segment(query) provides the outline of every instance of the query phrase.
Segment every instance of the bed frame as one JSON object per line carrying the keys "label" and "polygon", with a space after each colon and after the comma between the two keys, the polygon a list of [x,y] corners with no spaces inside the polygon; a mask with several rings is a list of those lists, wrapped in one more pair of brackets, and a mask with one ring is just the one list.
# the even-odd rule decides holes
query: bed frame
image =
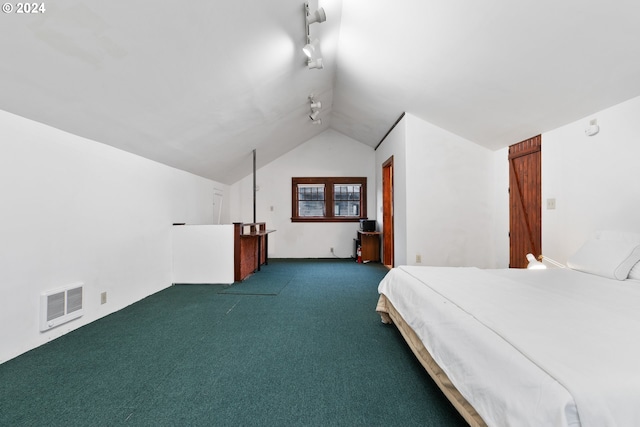
{"label": "bed frame", "polygon": [[397,327],[412,351],[428,373],[444,394],[467,422],[471,427],[486,427],[487,425],[481,417],[472,406],[460,393],[451,382],[449,378],[432,357],[413,330],[405,321],[386,297],[385,295],[381,294],[377,305],[376,310],[380,315],[383,323],[388,324],[393,323]]}

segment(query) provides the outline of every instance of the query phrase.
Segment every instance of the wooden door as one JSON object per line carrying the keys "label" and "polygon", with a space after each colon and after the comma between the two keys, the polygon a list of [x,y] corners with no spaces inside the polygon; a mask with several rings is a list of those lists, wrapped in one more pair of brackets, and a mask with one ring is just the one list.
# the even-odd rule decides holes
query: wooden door
{"label": "wooden door", "polygon": [[510,173],[509,177],[510,211],[510,268],[527,268],[526,253],[533,253],[537,258],[541,253],[541,135],[534,137],[509,147],[509,165]]}
{"label": "wooden door", "polygon": [[393,155],[388,160],[383,163],[382,168],[382,181],[383,215],[383,228],[382,232],[383,244],[383,264],[390,268],[394,266],[394,235],[393,212]]}

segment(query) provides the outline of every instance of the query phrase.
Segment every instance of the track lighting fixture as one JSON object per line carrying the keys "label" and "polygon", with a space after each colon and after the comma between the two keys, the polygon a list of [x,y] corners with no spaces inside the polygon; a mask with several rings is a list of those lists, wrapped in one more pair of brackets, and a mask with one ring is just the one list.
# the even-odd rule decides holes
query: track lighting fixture
{"label": "track lighting fixture", "polygon": [[312,60],[310,59],[307,63],[309,69],[323,69],[324,67],[322,58],[318,58],[314,60]]}
{"label": "track lighting fixture", "polygon": [[309,99],[310,107],[310,112],[309,117],[311,120],[313,124],[322,124],[322,122],[320,118],[319,118],[321,107],[322,109],[322,104],[320,101],[316,101],[313,94],[310,94],[308,98]]}
{"label": "track lighting fixture", "polygon": [[319,8],[312,14],[309,13],[308,4],[307,2],[307,14],[306,19],[307,25],[310,25],[317,22],[321,23],[326,21],[326,14],[323,8]]}
{"label": "track lighting fixture", "polygon": [[319,48],[320,41],[316,38],[312,40],[310,34],[309,26],[314,23],[321,23],[326,21],[326,14],[323,8],[319,8],[313,13],[310,12],[309,4],[307,1],[304,5],[305,15],[306,39],[306,43],[303,50],[308,59],[308,69],[322,69],[323,67],[322,60]]}

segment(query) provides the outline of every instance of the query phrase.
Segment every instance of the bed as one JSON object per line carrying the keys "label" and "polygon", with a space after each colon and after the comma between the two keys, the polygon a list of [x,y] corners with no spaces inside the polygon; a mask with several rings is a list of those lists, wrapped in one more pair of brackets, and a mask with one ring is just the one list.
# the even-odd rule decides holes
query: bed
{"label": "bed", "polygon": [[403,266],[392,269],[380,283],[377,310],[385,323],[395,324],[419,360],[456,408],[471,426],[615,426],[640,425],[640,236],[628,234],[618,239],[608,239],[606,234],[587,242],[566,264],[571,268],[538,270],[514,269],[484,270],[468,267],[429,267]]}

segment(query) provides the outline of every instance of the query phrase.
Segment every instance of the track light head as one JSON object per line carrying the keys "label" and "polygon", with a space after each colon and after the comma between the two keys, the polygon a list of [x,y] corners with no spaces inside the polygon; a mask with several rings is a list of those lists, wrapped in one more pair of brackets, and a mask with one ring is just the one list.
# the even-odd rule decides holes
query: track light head
{"label": "track light head", "polygon": [[317,22],[321,23],[326,21],[326,14],[323,8],[319,8],[312,14],[308,14],[306,18],[307,22],[307,26]]}
{"label": "track light head", "polygon": [[311,109],[314,110],[320,110],[322,107],[322,103],[319,101],[313,101],[312,99],[310,106]]}
{"label": "track light head", "polygon": [[316,125],[320,125],[322,124],[322,120],[320,119],[316,119],[318,120],[312,120],[312,124]]}
{"label": "track light head", "polygon": [[318,117],[320,113],[320,111],[316,110],[314,111],[313,111],[309,114],[309,118],[313,121],[314,121],[318,120]]}
{"label": "track light head", "polygon": [[313,41],[307,43],[302,49],[306,56],[311,59],[318,51],[319,53],[319,41],[318,39],[314,39]]}
{"label": "track light head", "polygon": [[323,69],[323,62],[322,58],[318,58],[314,60],[309,60],[307,63],[309,69]]}

